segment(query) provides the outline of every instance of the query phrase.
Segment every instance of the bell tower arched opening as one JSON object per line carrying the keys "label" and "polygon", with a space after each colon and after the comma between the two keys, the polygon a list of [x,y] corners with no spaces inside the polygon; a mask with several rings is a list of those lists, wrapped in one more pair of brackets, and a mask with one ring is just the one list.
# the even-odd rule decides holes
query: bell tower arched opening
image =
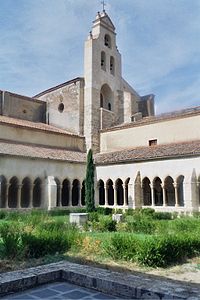
{"label": "bell tower arched opening", "polygon": [[114,102],[113,100],[114,96],[112,91],[108,84],[104,84],[101,88],[100,95],[100,107],[101,107],[108,110],[113,111],[113,102]]}

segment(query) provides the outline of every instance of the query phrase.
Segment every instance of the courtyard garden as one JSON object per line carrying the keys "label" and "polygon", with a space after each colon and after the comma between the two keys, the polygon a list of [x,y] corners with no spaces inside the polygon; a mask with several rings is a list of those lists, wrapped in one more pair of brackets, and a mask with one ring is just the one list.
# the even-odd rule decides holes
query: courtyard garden
{"label": "courtyard garden", "polygon": [[[69,223],[69,210],[55,210],[49,211],[35,210],[28,212],[10,212],[0,211],[0,260],[1,272],[43,263],[48,263],[65,259],[84,262],[89,262],[105,264],[109,262],[115,263],[120,262],[121,266],[129,264],[134,264],[138,266],[155,268],[160,267],[164,268],[174,265],[181,264],[192,258],[200,256],[200,215],[188,216],[178,216],[176,214],[156,212],[151,208],[133,210],[129,209],[125,212],[99,207],[93,212],[89,213],[89,221],[80,228],[75,225]],[[112,213],[122,213],[122,220],[118,223],[112,219]],[[83,208],[73,212],[86,212]]]}

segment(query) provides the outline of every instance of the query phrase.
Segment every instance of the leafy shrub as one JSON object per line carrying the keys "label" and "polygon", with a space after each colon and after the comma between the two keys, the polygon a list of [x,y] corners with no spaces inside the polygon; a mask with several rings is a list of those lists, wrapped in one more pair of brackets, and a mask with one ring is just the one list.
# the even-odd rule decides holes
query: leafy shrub
{"label": "leafy shrub", "polygon": [[97,221],[93,221],[92,224],[92,228],[94,231],[98,231],[102,232],[109,231],[109,232],[116,231],[116,221],[112,220],[110,216],[101,216],[101,217],[97,223]]}
{"label": "leafy shrub", "polygon": [[1,224],[0,229],[0,235],[3,243],[2,256],[8,258],[12,259],[17,257],[20,254],[21,250],[21,229],[19,225],[19,224],[12,222],[5,221],[5,222]]}
{"label": "leafy shrub", "polygon": [[136,254],[137,244],[139,239],[129,234],[128,235],[126,234],[116,233],[111,239],[109,242],[104,244],[104,249],[108,255],[112,257],[114,259],[119,259],[130,260],[130,261],[134,260],[134,258]]}
{"label": "leafy shrub", "polygon": [[24,232],[22,235],[22,243],[25,250],[25,256],[27,257],[31,257],[38,258],[44,256],[48,254],[49,255],[63,253],[71,248],[75,241],[78,237],[78,233],[76,229],[74,228],[67,228],[69,229],[64,232],[60,230],[58,230],[53,229],[52,231],[48,230],[38,231],[34,233],[32,232]]}
{"label": "leafy shrub", "polygon": [[0,219],[5,219],[7,215],[7,212],[5,211],[0,211]]}
{"label": "leafy shrub", "polygon": [[123,214],[123,209],[120,209],[116,208],[112,210],[112,213],[115,214]]}
{"label": "leafy shrub", "polygon": [[94,221],[97,222],[99,221],[99,216],[98,212],[91,212],[90,214],[89,212],[88,220],[92,222]]}
{"label": "leafy shrub", "polygon": [[62,216],[69,215],[71,211],[68,209],[53,209],[49,211],[48,214],[48,215],[53,216]]}
{"label": "leafy shrub", "polygon": [[119,232],[127,232],[128,230],[128,226],[126,222],[118,222],[116,225],[116,230]]}
{"label": "leafy shrub", "polygon": [[112,208],[106,207],[97,207],[96,210],[96,212],[102,215],[111,215],[112,213]]}
{"label": "leafy shrub", "polygon": [[171,220],[173,219],[173,215],[169,212],[154,212],[153,217],[154,219],[161,220]]}
{"label": "leafy shrub", "polygon": [[135,215],[127,220],[127,231],[131,232],[140,233],[148,234],[152,234],[155,232],[156,226],[154,221],[150,218],[140,215]]}

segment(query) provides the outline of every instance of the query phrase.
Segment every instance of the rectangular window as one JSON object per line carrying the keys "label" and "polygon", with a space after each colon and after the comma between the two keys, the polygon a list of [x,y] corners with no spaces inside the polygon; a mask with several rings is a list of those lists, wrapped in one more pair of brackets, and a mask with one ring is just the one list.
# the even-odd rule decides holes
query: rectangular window
{"label": "rectangular window", "polygon": [[153,146],[157,145],[157,139],[152,139],[154,140],[149,140],[149,146]]}

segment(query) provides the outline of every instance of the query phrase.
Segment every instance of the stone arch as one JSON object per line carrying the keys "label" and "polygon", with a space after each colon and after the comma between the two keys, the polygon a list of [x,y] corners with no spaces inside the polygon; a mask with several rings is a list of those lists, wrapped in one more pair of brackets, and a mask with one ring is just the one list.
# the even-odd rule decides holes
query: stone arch
{"label": "stone arch", "polygon": [[85,181],[84,179],[82,183],[81,194],[81,205],[84,206],[85,206]]}
{"label": "stone arch", "polygon": [[172,177],[171,176],[167,176],[165,179],[164,184],[164,188],[166,203],[167,206],[175,206],[175,194],[174,181]]}
{"label": "stone arch", "polygon": [[153,184],[154,192],[154,202],[156,206],[162,206],[163,204],[163,195],[162,182],[160,178],[159,177],[155,177],[157,178],[154,178]]}
{"label": "stone arch", "polygon": [[114,195],[113,182],[110,178],[107,182],[106,187],[107,185],[107,193],[108,205],[114,205]]}
{"label": "stone arch", "polygon": [[108,84],[104,84],[101,88],[100,95],[100,105],[104,105],[100,107],[103,107],[104,109],[111,110],[109,111],[113,110],[114,95],[111,89]]}
{"label": "stone arch", "polygon": [[33,192],[31,190],[31,182],[30,178],[26,177],[25,177],[22,182],[21,193],[21,207],[24,208],[28,208],[30,205],[30,200],[31,200],[30,198],[31,194],[29,193]]}
{"label": "stone arch", "polygon": [[2,175],[0,177],[0,208],[5,208],[6,206],[7,198],[6,200],[7,195],[6,194],[7,182],[6,178]]}
{"label": "stone arch", "polygon": [[39,207],[41,206],[42,194],[42,182],[40,178],[39,177],[35,179],[33,189],[33,207]]}
{"label": "stone arch", "polygon": [[78,179],[74,179],[72,185],[72,206],[77,206],[79,205],[80,193],[80,183]]}
{"label": "stone arch", "polygon": [[146,178],[143,178],[142,183],[142,188],[143,204],[145,206],[151,206],[152,204],[151,186],[150,185],[151,183],[148,177],[144,177]]}
{"label": "stone arch", "polygon": [[101,54],[101,69],[105,71],[106,71],[106,55],[104,51],[102,51]]}
{"label": "stone arch", "polygon": [[18,200],[18,186],[19,182],[17,177],[12,177],[9,182],[8,197],[8,207],[11,208],[17,208]]}
{"label": "stone arch", "polygon": [[104,40],[104,45],[109,48],[111,48],[111,39],[110,35],[106,34],[105,33]]}
{"label": "stone arch", "polygon": [[182,175],[178,176],[178,177],[176,181],[177,187],[177,202],[178,206],[184,206],[184,190],[183,185],[184,181],[184,177],[185,176]]}
{"label": "stone arch", "polygon": [[115,75],[115,60],[113,56],[111,56],[110,59],[110,73],[113,75]]}
{"label": "stone arch", "polygon": [[98,183],[99,197],[99,205],[105,205],[105,194],[104,181],[100,179]]}
{"label": "stone arch", "polygon": [[130,177],[128,177],[125,181],[125,200],[124,198],[125,202],[125,205],[128,205],[129,203],[129,187]]}
{"label": "stone arch", "polygon": [[117,197],[116,201],[117,199],[117,205],[121,206],[124,205],[124,194],[123,181],[119,178],[118,178],[115,183],[116,193]]}
{"label": "stone arch", "polygon": [[61,201],[61,206],[69,206],[70,192],[70,181],[68,179],[64,179],[62,183]]}

